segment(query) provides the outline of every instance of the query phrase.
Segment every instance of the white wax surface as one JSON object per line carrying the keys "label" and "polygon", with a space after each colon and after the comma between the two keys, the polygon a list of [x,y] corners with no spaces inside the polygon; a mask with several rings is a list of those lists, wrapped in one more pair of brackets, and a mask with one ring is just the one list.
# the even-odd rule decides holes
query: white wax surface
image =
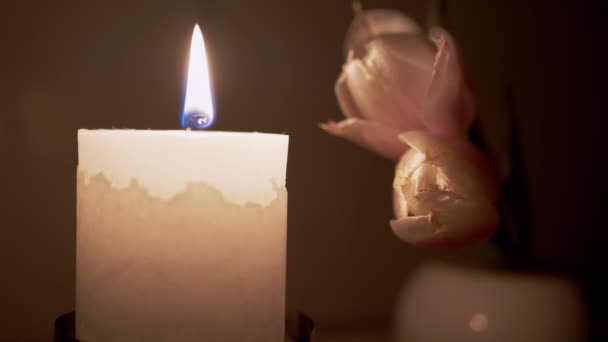
{"label": "white wax surface", "polygon": [[77,188],[76,334],[80,340],[95,342],[166,341],[199,342],[266,342],[284,341],[287,196],[285,186],[288,136],[272,134],[214,132],[108,130],[78,130],[79,158]]}
{"label": "white wax surface", "polygon": [[87,179],[102,172],[115,188],[126,188],[133,179],[153,196],[168,199],[183,191],[189,183],[203,182],[219,190],[228,201],[238,204],[252,203],[267,205],[277,196],[273,186],[285,187],[288,140],[288,135],[256,133],[170,130],[165,131],[143,130],[92,130],[80,129],[78,133],[79,169]]}

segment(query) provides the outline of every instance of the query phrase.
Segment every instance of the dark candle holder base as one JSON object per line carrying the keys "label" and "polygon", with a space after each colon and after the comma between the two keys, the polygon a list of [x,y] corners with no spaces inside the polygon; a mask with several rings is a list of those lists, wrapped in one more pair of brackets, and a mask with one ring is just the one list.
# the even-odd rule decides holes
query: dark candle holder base
{"label": "dark candle holder base", "polygon": [[[285,342],[311,342],[313,336],[314,324],[312,320],[306,316],[298,312],[288,312],[286,317],[285,332]],[[69,312],[57,318],[54,325],[54,342],[83,342],[76,339],[75,334],[75,312]]]}

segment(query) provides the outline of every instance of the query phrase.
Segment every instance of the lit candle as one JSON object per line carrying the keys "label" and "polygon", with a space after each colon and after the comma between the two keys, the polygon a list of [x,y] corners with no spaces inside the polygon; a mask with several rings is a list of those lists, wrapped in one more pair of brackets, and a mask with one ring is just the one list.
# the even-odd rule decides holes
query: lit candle
{"label": "lit candle", "polygon": [[[285,312],[286,224],[287,193],[285,187],[288,136],[275,134],[181,131],[123,130],[78,130],[79,160],[77,182],[77,261],[76,336],[83,341],[283,341]],[[193,37],[182,126],[195,129],[209,127],[214,117],[203,38],[197,25]]]}

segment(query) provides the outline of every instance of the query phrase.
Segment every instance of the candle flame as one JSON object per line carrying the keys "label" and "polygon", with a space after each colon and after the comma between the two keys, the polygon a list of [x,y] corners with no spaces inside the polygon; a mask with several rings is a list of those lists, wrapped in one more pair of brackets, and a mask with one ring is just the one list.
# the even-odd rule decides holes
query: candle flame
{"label": "candle flame", "polygon": [[184,105],[184,109],[182,115],[182,128],[195,129],[203,129],[208,127],[214,122],[214,112],[209,71],[204,41],[202,33],[198,24],[194,28],[192,37],[188,69],[186,92]]}

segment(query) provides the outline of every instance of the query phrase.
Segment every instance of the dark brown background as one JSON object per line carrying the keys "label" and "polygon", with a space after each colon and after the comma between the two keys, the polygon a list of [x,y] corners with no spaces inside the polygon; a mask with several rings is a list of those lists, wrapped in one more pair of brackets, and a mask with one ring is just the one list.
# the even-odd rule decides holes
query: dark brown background
{"label": "dark brown background", "polygon": [[[396,292],[412,267],[431,253],[418,251],[399,242],[391,233],[386,222],[392,217],[390,196],[393,164],[349,143],[326,135],[317,128],[317,122],[341,118],[333,93],[333,83],[340,70],[342,39],[352,15],[349,1],[218,1],[28,1],[0,6],[0,311],[0,341],[48,341],[54,317],[74,308],[76,129],[108,127],[177,129],[182,97],[186,57],[193,23],[202,23],[210,59],[218,111],[217,130],[281,132],[290,134],[288,181],[289,203],[288,300],[327,327],[361,323],[382,324],[389,318]],[[598,46],[596,9],[586,3],[563,5],[547,2],[470,0],[447,2],[446,25],[458,40],[476,90],[482,125],[492,149],[504,166],[507,131],[503,86],[509,81],[515,86],[526,169],[534,214],[534,263],[542,268],[571,272],[594,284],[599,280],[601,232],[599,220],[601,184],[605,183],[598,162],[605,154],[600,145],[600,107],[596,105],[595,79],[599,79]],[[363,7],[396,7],[423,21],[429,1],[368,1]],[[593,285],[586,292],[592,296],[601,285]]]}

